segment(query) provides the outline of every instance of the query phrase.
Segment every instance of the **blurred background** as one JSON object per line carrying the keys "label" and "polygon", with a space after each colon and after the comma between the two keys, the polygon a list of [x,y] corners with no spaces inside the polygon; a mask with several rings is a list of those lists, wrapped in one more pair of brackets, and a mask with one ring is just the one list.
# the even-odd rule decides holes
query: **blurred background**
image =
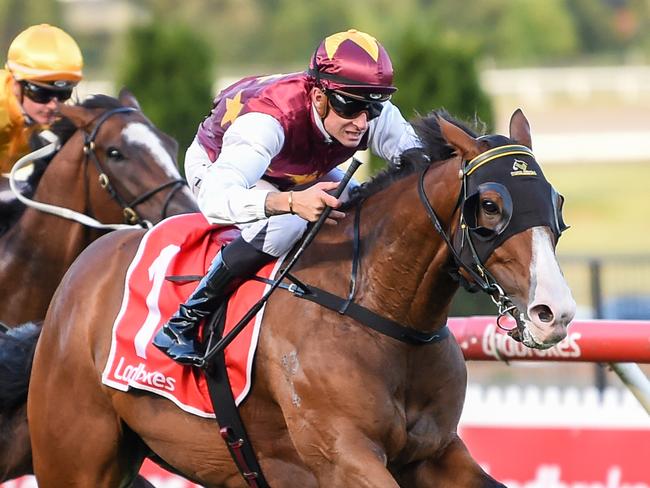
{"label": "blurred background", "polygon": [[[385,45],[393,60],[399,90],[393,99],[408,119],[441,107],[483,131],[506,133],[511,113],[521,107],[532,125],[533,148],[550,181],[565,197],[564,216],[571,228],[559,240],[558,255],[577,302],[579,318],[650,319],[650,196],[647,188],[650,180],[650,0],[329,0],[89,0],[0,0],[0,49],[4,54],[14,36],[32,23],[47,22],[65,28],[81,46],[85,59],[85,78],[78,90],[81,98],[90,93],[116,94],[123,85],[136,94],[145,113],[162,129],[180,141],[179,163],[218,90],[245,75],[291,72],[305,69],[318,42],[329,33],[354,28],[370,33]],[[592,387],[602,403],[607,386],[622,389],[619,379],[600,364],[546,363],[470,363],[469,380],[472,385],[519,385],[560,388]],[[494,309],[487,299],[460,292],[454,304],[453,315],[494,314]],[[361,178],[368,178],[381,167],[381,161],[368,161]],[[596,413],[580,408],[576,419]],[[541,405],[535,393],[531,403]]]}

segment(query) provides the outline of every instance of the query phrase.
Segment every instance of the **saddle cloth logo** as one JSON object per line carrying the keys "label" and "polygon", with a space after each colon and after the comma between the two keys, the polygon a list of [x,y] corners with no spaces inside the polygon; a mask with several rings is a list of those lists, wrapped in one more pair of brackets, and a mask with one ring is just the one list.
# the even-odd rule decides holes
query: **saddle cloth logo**
{"label": "saddle cloth logo", "polygon": [[534,170],[528,170],[528,163],[519,159],[515,159],[513,163],[512,169],[511,176],[537,176],[537,172]]}
{"label": "saddle cloth logo", "polygon": [[[194,290],[199,281],[169,281],[168,276],[203,276],[223,244],[231,241],[240,234],[234,227],[222,227],[209,224],[202,214],[186,214],[167,218],[146,233],[127,272],[121,308],[113,326],[110,353],[101,378],[104,384],[122,391],[133,388],[158,394],[172,401],[183,410],[204,417],[215,417],[203,371],[176,363],[151,344],[154,335]],[[227,370],[236,404],[241,404],[250,390],[253,361],[260,330],[264,307],[225,350]],[[264,294],[270,285],[251,280],[244,283],[230,298],[225,326],[225,333],[232,329],[249,309]],[[272,279],[282,260],[278,260],[263,267],[256,275]]]}

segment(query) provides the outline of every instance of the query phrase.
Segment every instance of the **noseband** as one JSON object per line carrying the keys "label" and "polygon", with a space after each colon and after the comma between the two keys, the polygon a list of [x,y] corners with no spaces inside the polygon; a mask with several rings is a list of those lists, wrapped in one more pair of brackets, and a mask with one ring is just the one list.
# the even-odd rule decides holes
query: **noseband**
{"label": "noseband", "polygon": [[[156,188],[148,191],[129,202],[122,197],[111,183],[109,178],[104,168],[95,151],[95,139],[101,126],[107,119],[116,114],[123,113],[129,113],[139,111],[135,108],[131,107],[119,107],[105,112],[98,118],[95,126],[91,132],[84,135],[84,147],[85,161],[92,160],[99,174],[98,182],[101,187],[107,191],[113,200],[117,202],[123,210],[124,222],[130,225],[139,225],[145,228],[150,228],[152,224],[140,216],[135,209],[136,206],[146,201],[161,191],[170,187],[172,188],[167,197],[161,211],[161,217],[164,218],[171,200],[176,192],[185,185],[184,179],[174,179],[162,184]],[[88,165],[84,165],[86,170]]]}

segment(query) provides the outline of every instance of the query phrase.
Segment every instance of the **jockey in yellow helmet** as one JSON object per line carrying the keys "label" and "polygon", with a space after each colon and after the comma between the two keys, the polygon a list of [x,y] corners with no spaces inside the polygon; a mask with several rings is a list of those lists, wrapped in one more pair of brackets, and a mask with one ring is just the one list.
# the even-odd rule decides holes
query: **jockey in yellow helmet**
{"label": "jockey in yellow helmet", "polygon": [[9,171],[17,159],[30,151],[30,140],[32,136],[48,126],[55,120],[57,102],[69,99],[75,86],[82,78],[83,61],[81,51],[72,37],[59,28],[46,24],[41,24],[27,28],[14,39],[9,47],[5,69],[0,70],[0,172],[5,173]]}

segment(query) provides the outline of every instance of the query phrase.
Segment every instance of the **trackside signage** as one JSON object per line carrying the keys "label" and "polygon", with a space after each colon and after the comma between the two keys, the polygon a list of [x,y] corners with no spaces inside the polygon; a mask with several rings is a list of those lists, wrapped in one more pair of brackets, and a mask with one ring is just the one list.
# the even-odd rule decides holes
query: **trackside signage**
{"label": "trackside signage", "polygon": [[510,488],[650,488],[650,418],[629,391],[612,387],[605,390],[601,396],[595,388],[520,387],[512,386],[503,388],[469,385],[459,433],[473,456],[490,474]]}
{"label": "trackside signage", "polygon": [[[466,359],[471,360],[563,361],[598,362],[625,362],[650,363],[650,322],[635,321],[589,320],[574,320],[569,327],[567,337],[551,348],[544,350],[531,349],[510,338],[505,330],[498,327],[494,317],[480,316],[476,317],[450,318],[448,324],[461,348]],[[504,320],[502,325],[506,330],[515,327],[513,320]]]}
{"label": "trackside signage", "polygon": [[632,431],[597,429],[517,429],[492,427],[486,428],[467,426],[462,429],[460,434],[474,457],[490,474],[510,488],[650,488],[650,468],[647,463],[650,458],[650,430]]}

